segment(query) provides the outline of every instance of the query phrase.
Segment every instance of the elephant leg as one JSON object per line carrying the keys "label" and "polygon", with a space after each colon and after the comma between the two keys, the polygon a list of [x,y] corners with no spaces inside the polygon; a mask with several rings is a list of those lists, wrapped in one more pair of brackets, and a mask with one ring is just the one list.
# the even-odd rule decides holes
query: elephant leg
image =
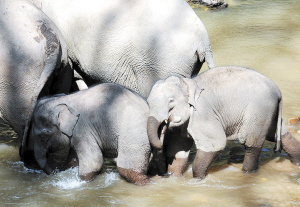
{"label": "elephant leg", "polygon": [[167,157],[167,162],[172,164],[168,164],[168,172],[174,175],[175,176],[179,176],[183,175],[184,172],[187,167],[189,152],[190,151],[180,151],[175,154],[175,158],[173,158]]}
{"label": "elephant leg", "polygon": [[134,136],[132,133],[132,139],[126,139],[126,137],[120,136],[118,142],[118,156],[116,160],[117,164],[117,168],[121,177],[125,179],[128,182],[138,185],[144,185],[151,182],[148,178],[147,173],[151,151],[150,148],[146,132],[140,140],[138,135]]}
{"label": "elephant leg", "polygon": [[[81,146],[80,150],[75,148],[75,150],[78,156],[79,168],[79,176],[81,180],[90,181],[94,179],[97,174],[99,174],[102,168],[104,161],[103,155],[99,147],[96,143],[93,144],[89,142],[90,146],[86,145]],[[85,149],[81,149],[84,148],[85,146]]]}
{"label": "elephant leg", "polygon": [[241,169],[245,172],[253,172],[258,170],[258,162],[260,154],[262,147],[249,147],[245,146],[245,154],[243,164],[243,168]]}
{"label": "elephant leg", "polygon": [[183,174],[187,167],[188,158],[190,150],[194,143],[193,139],[181,136],[181,130],[177,129],[177,130],[178,131],[174,130],[170,139],[166,140],[167,146],[166,154],[167,158],[168,168],[168,172],[176,176],[180,176]]}
{"label": "elephant leg", "polygon": [[292,163],[298,165],[300,165],[300,142],[295,139],[292,135],[292,134],[288,132],[281,136],[282,145],[283,149],[290,157]]}
{"label": "elephant leg", "polygon": [[198,148],[196,155],[196,156],[193,162],[193,177],[200,179],[200,180],[205,178],[206,177],[208,168],[210,165],[220,152],[221,151],[218,151],[206,152],[199,149]]}
{"label": "elephant leg", "polygon": [[168,166],[167,164],[165,152],[162,150],[158,150],[154,149],[153,151],[151,160],[149,164],[148,174],[152,176],[158,175],[161,176],[166,175],[168,172]]}

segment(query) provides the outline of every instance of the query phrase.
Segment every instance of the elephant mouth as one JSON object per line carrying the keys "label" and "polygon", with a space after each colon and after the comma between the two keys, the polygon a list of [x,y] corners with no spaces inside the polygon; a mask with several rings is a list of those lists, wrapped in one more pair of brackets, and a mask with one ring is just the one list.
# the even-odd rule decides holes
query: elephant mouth
{"label": "elephant mouth", "polygon": [[161,142],[166,131],[169,126],[169,122],[166,118],[160,125],[158,129],[158,137],[159,135]]}

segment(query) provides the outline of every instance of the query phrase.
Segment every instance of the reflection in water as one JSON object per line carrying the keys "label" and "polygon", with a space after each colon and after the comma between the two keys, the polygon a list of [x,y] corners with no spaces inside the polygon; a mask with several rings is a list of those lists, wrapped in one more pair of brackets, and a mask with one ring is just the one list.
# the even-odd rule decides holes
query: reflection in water
{"label": "reflection in water", "polygon": [[[285,153],[273,154],[274,143],[266,142],[260,157],[260,168],[258,172],[246,174],[241,171],[244,152],[243,146],[233,142],[229,142],[226,148],[210,168],[207,177],[201,181],[193,179],[191,166],[190,164],[184,176],[178,178],[171,176],[167,178],[157,177],[152,178],[152,184],[145,186],[136,186],[121,179],[114,166],[110,165],[93,181],[88,183],[78,180],[78,168],[66,170],[55,175],[48,176],[39,170],[31,170],[25,167],[19,160],[18,149],[19,143],[11,129],[0,122],[0,174],[1,178],[0,191],[0,206],[51,206],[55,204],[61,206],[181,206],[300,206],[300,168],[292,164]],[[299,94],[300,88],[300,2],[296,0],[276,1],[262,0],[224,0],[230,5],[227,9],[219,11],[206,11],[202,9],[195,10],[206,26],[210,37],[216,65],[237,65],[255,69],[273,80],[282,91],[284,103],[283,108],[283,118],[285,123],[290,116],[300,116],[300,98]],[[295,137],[300,141],[299,124],[288,127]],[[192,152],[190,162],[196,154]]]}

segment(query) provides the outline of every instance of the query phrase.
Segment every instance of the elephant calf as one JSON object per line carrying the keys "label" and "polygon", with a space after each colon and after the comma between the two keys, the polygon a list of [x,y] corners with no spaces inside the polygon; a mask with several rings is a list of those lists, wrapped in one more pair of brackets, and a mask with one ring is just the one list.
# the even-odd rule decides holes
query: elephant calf
{"label": "elephant calf", "polygon": [[[197,153],[193,165],[193,176],[201,179],[205,177],[209,166],[220,151],[224,149],[226,144],[226,140],[237,140],[245,146],[245,155],[243,165],[243,171],[248,172],[256,171],[258,168],[258,160],[261,149],[265,140],[276,141],[276,150],[280,150],[281,146],[291,158],[292,163],[300,165],[300,144],[287,130],[281,118],[282,104],[282,95],[276,84],[266,77],[255,71],[249,69],[238,67],[230,66],[211,69],[191,79],[172,76],[164,80],[158,81],[153,87],[148,98],[149,110],[149,116],[147,126],[149,139],[152,146],[159,150],[164,150],[168,167],[168,171],[174,174],[181,175],[184,171],[189,151],[194,141],[197,149]],[[160,173],[164,169],[159,169]]]}
{"label": "elephant calf", "polygon": [[104,157],[109,158],[116,158],[117,168],[121,176],[129,182],[140,185],[148,183],[147,170],[151,151],[146,129],[147,119],[149,110],[146,101],[137,94],[116,84],[104,83],[72,94],[56,97],[46,98],[39,101],[35,109],[29,139],[34,144],[34,155],[37,162],[41,169],[49,175],[54,171],[47,161],[47,152],[56,152],[70,146],[76,152],[79,164],[79,175],[82,180],[88,181],[94,178],[97,173],[99,173],[103,165]]}

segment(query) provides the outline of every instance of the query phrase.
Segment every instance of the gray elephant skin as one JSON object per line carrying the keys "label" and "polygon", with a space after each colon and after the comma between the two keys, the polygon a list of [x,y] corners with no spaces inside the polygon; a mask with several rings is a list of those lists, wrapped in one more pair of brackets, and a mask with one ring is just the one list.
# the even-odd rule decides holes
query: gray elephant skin
{"label": "gray elephant skin", "polygon": [[277,142],[275,148],[278,152],[282,147],[289,156],[294,164],[300,165],[300,144],[287,130],[281,118],[282,102],[281,92],[273,81],[253,70],[240,67],[229,66],[227,67],[219,67],[206,71],[192,79],[173,76],[157,82],[153,87],[148,97],[149,115],[147,126],[149,139],[152,146],[161,153],[161,157],[166,156],[165,160],[161,159],[165,164],[156,164],[157,168],[165,168],[151,170],[162,172],[168,171],[176,175],[181,175],[184,171],[188,157],[188,153],[194,141],[197,151],[193,164],[193,176],[202,180],[206,175],[208,168],[220,151],[224,149],[227,140],[236,140],[245,146],[245,153],[242,171],[251,172],[258,170],[258,161],[261,149],[265,140]]}
{"label": "gray elephant skin", "polygon": [[[0,101],[0,116],[6,123],[10,125],[17,134],[19,138],[23,137],[24,133],[28,128],[34,107],[38,98],[51,93],[57,93],[66,92],[70,90],[72,75],[71,70],[67,70],[67,46],[61,34],[54,24],[46,15],[30,2],[23,0],[1,0],[0,3]],[[65,80],[61,82],[56,82],[60,78]],[[54,81],[55,83],[55,89],[53,86]],[[25,144],[25,139],[22,143]]]}
{"label": "gray elephant skin", "polygon": [[35,109],[29,138],[34,144],[34,154],[38,164],[47,174],[51,174],[54,170],[47,161],[47,154],[70,148],[75,150],[78,158],[79,168],[79,175],[82,180],[92,180],[101,170],[103,166],[104,158],[116,158],[117,168],[121,176],[128,181],[139,185],[143,185],[149,182],[147,175],[148,164],[151,151],[146,127],[149,110],[147,103],[141,96],[117,84],[109,83],[104,83],[69,95],[47,98],[40,100]]}
{"label": "gray elephant skin", "polygon": [[184,77],[190,77],[197,74],[205,60],[210,68],[215,66],[211,50],[209,38],[205,27],[193,10],[184,0],[156,0],[130,1],[118,0],[111,1],[103,0],[32,0],[53,20],[67,41],[69,56],[75,69],[82,77],[88,86],[101,82],[114,82],[134,90],[146,98],[152,86],[157,80],[165,78],[172,74]]}

